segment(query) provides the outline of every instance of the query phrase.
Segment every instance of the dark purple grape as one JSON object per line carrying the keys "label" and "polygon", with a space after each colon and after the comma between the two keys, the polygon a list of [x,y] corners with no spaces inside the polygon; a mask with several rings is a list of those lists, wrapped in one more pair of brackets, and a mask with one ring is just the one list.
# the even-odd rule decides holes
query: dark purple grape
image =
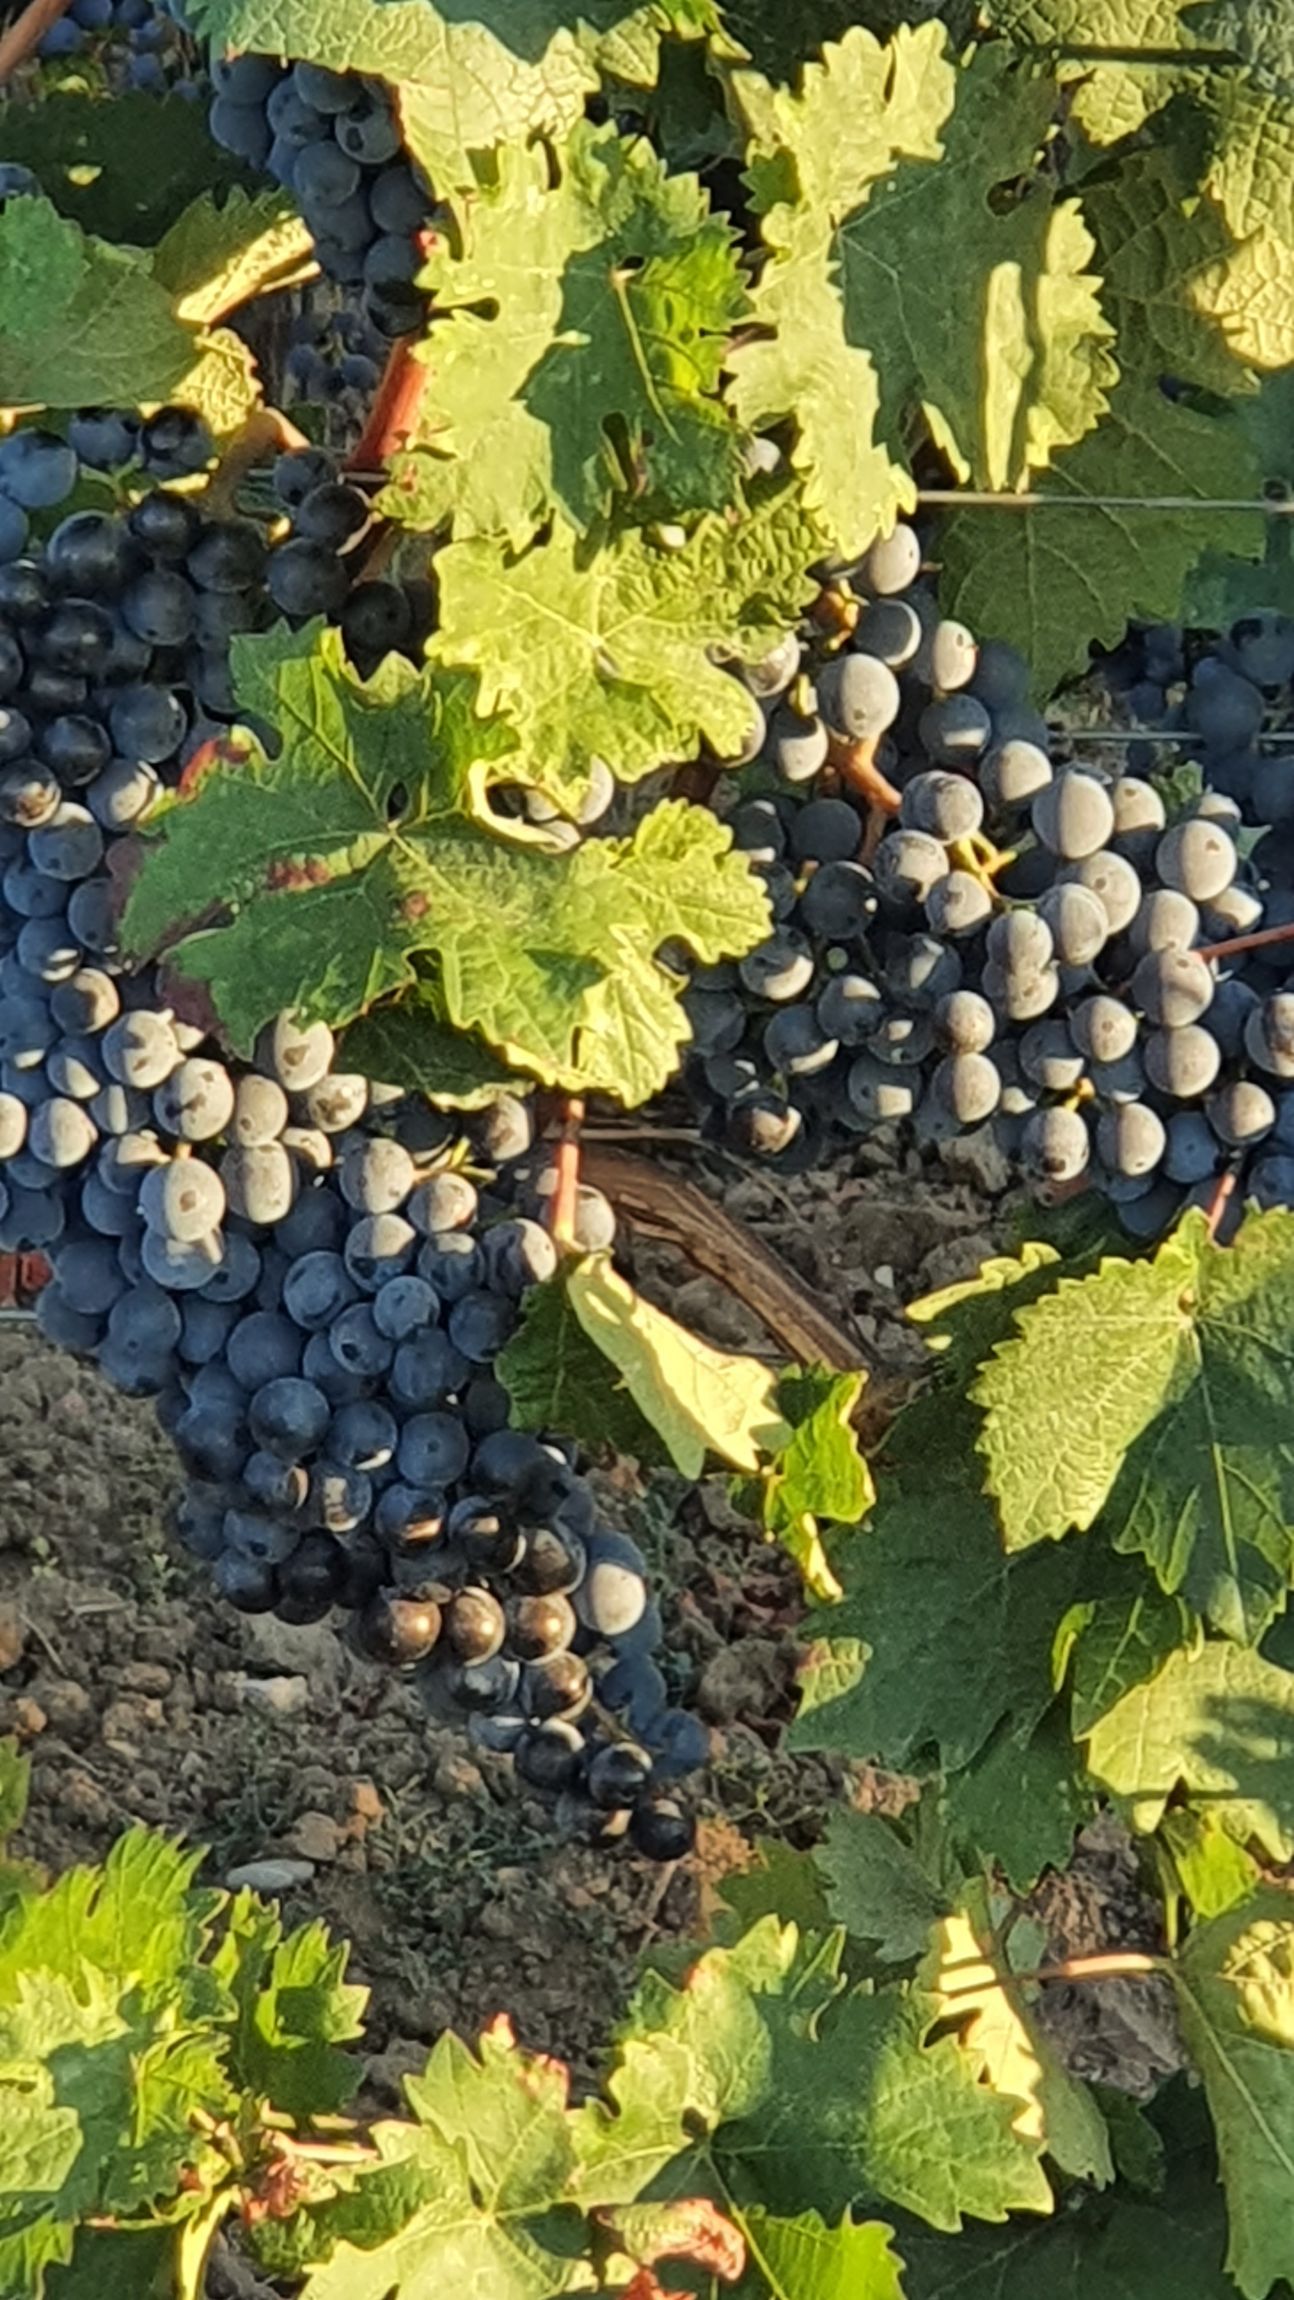
{"label": "dark purple grape", "polygon": [[695,1823],[672,1798],[652,1798],[635,1806],[629,1826],[630,1837],[636,1849],[649,1859],[671,1863],[687,1856],[695,1842]]}
{"label": "dark purple grape", "polygon": [[441,1635],[442,1617],[440,1605],[431,1597],[386,1589],[373,1596],[357,1618],[356,1643],[369,1658],[390,1666],[409,1666],[428,1657]]}
{"label": "dark purple grape", "polygon": [[457,1592],[450,1601],[445,1620],[445,1633],[448,1646],[458,1660],[465,1663],[478,1663],[491,1659],[503,1646],[506,1626],[503,1607],[489,1591],[478,1588],[467,1588]]}
{"label": "dark purple grape", "polygon": [[597,1751],[590,1763],[585,1783],[590,1802],[604,1810],[613,1810],[633,1805],[644,1795],[652,1776],[652,1760],[648,1752],[633,1743],[612,1743]]}

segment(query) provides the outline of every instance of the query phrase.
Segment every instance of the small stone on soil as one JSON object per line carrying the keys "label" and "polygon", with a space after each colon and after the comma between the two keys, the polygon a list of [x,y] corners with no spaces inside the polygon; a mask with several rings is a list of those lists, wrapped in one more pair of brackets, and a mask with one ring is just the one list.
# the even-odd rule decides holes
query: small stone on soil
{"label": "small stone on soil", "polygon": [[251,1677],[240,1672],[236,1679],[239,1699],[244,1706],[268,1712],[281,1717],[291,1717],[301,1714],[308,1707],[310,1690],[307,1680],[302,1676]]}
{"label": "small stone on soil", "polygon": [[241,1864],[230,1869],[226,1874],[224,1882],[230,1890],[246,1889],[271,1895],[282,1893],[310,1882],[315,1874],[314,1864],[310,1860],[298,1858],[266,1858]]}

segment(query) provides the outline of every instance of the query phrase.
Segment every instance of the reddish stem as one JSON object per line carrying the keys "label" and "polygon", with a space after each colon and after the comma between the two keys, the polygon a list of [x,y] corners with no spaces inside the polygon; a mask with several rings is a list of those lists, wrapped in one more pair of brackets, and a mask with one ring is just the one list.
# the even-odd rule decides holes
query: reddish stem
{"label": "reddish stem", "polygon": [[1294,940],[1294,921],[1281,926],[1260,930],[1251,934],[1235,937],[1199,949],[1194,953],[1206,961],[1230,956]]}
{"label": "reddish stem", "polygon": [[576,1212],[576,1197],[580,1168],[580,1133],[585,1107],[583,1098],[571,1097],[565,1102],[563,1121],[554,1161],[556,1182],[549,1213],[550,1232],[559,1246],[568,1246],[573,1242]]}
{"label": "reddish stem", "polygon": [[46,1256],[37,1252],[0,1254],[0,1309],[25,1308],[50,1281],[53,1273]]}
{"label": "reddish stem", "polygon": [[1226,1210],[1237,1186],[1237,1170],[1233,1167],[1227,1169],[1220,1175],[1208,1209],[1207,1226],[1209,1238],[1215,1240],[1222,1223]]}
{"label": "reddish stem", "polygon": [[810,617],[817,625],[831,636],[838,639],[849,635],[856,628],[861,612],[859,602],[841,591],[826,585],[810,607]]}
{"label": "reddish stem", "polygon": [[877,737],[854,742],[845,741],[833,735],[830,739],[829,762],[849,789],[866,800],[869,806],[888,818],[898,816],[901,796],[876,764]]}
{"label": "reddish stem", "polygon": [[1010,1985],[1091,1982],[1157,1976],[1165,1971],[1165,1958],[1148,1952],[1129,1950],[1078,1956],[1028,1970],[999,1974],[992,1969],[986,1956],[978,1960],[967,1958],[943,1968],[954,1976],[961,1966],[973,1968],[973,1975],[963,1988],[945,1987],[940,1990],[945,2002],[955,2001],[958,1996],[980,1995],[988,1988],[1004,1988]]}
{"label": "reddish stem", "polygon": [[37,48],[47,32],[65,13],[71,0],[29,0],[29,4],[0,37],[0,87],[6,83]]}
{"label": "reddish stem", "polygon": [[398,338],[393,345],[363,433],[344,467],[355,472],[386,470],[392,456],[410,445],[427,379],[426,365],[413,357],[414,347],[422,340],[417,334]]}

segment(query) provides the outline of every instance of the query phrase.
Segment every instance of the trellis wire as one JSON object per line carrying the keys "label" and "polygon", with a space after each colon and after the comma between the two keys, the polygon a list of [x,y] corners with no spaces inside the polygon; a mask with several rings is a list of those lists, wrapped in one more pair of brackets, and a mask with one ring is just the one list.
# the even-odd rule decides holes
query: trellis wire
{"label": "trellis wire", "polygon": [[1019,493],[950,488],[917,490],[918,506],[951,509],[990,509],[1016,511],[1051,509],[1089,511],[1214,512],[1226,513],[1255,512],[1275,519],[1294,515],[1294,496],[1277,498],[1205,498],[1191,495],[1151,497],[1083,496],[1028,491]]}

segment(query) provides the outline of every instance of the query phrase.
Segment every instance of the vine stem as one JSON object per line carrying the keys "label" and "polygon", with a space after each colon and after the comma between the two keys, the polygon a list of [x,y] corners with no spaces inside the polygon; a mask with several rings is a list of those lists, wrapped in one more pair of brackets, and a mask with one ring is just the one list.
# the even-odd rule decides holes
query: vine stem
{"label": "vine stem", "polygon": [[1281,926],[1259,930],[1251,934],[1234,937],[1214,944],[1201,947],[1194,953],[1206,961],[1229,956],[1294,940],[1294,920]]}
{"label": "vine stem", "polygon": [[413,357],[414,346],[421,340],[416,334],[398,338],[393,344],[363,433],[343,467],[355,474],[385,473],[391,456],[409,444],[416,422],[428,375],[425,365]]}
{"label": "vine stem", "polygon": [[1228,1206],[1236,1190],[1238,1178],[1236,1169],[1230,1166],[1220,1175],[1209,1205],[1207,1216],[1207,1230],[1210,1241],[1216,1239]]}
{"label": "vine stem", "polygon": [[571,1247],[574,1241],[581,1149],[581,1128],[585,1110],[584,1098],[574,1096],[567,1099],[563,1107],[562,1124],[554,1161],[556,1182],[549,1214],[550,1233],[559,1247]]}
{"label": "vine stem", "polygon": [[[654,1161],[610,1148],[584,1144],[583,1172],[644,1235],[664,1239],[751,1309],[775,1340],[793,1356],[840,1372],[856,1369],[862,1355],[858,1339],[845,1334],[807,1292],[803,1281],[699,1189]],[[897,1405],[902,1388],[874,1376],[865,1392],[860,1420],[878,1437]]]}
{"label": "vine stem", "polygon": [[1007,510],[1067,509],[1084,511],[1217,512],[1256,512],[1272,518],[1294,517],[1294,499],[1273,501],[1265,498],[1203,498],[1191,495],[1142,497],[1053,495],[1034,491],[1015,493],[967,489],[931,489],[918,491],[918,503],[923,506],[964,509]]}
{"label": "vine stem", "polygon": [[0,1309],[22,1316],[28,1315],[30,1300],[52,1280],[52,1270],[47,1258],[38,1251],[0,1253]]}
{"label": "vine stem", "polygon": [[855,742],[844,741],[834,735],[829,738],[829,763],[848,787],[867,802],[868,808],[885,817],[897,817],[900,807],[900,794],[875,763],[879,738],[871,737]]}
{"label": "vine stem", "polygon": [[315,2142],[277,2133],[274,2136],[274,2149],[280,2157],[303,2160],[322,2165],[337,2165],[376,2162],[378,2158],[378,2150],[362,2143]]}
{"label": "vine stem", "polygon": [[71,0],[31,0],[15,21],[0,37],[0,87],[5,84],[36,49],[47,32],[65,13]]}
{"label": "vine stem", "polygon": [[[1130,724],[1126,727],[1111,729],[1053,726],[1050,731],[1057,740],[1125,746],[1135,742],[1152,742],[1172,746],[1187,747],[1191,739],[1191,729],[1153,728]],[[1287,749],[1294,741],[1294,730],[1264,729],[1259,738],[1265,749]]]}
{"label": "vine stem", "polygon": [[[987,1963],[987,1958],[961,1960],[964,1969],[977,1969],[982,1977],[960,1989],[940,1986],[940,1996],[948,2001],[981,1994],[986,1986],[1004,1988],[1009,1984],[1077,1983],[1162,1975],[1168,1971],[1168,1960],[1151,1952],[1119,1951],[1080,1956],[1006,1975],[992,1973],[987,1983],[982,1976]],[[960,1965],[953,1963],[943,1969],[955,1973]]]}

